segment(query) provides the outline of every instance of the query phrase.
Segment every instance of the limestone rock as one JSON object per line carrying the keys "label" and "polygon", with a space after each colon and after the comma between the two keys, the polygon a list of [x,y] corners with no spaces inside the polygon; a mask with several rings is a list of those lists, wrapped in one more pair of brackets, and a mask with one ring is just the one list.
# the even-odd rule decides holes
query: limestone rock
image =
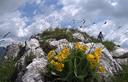
{"label": "limestone rock", "polygon": [[74,33],[73,36],[74,39],[77,39],[83,41],[85,40],[84,36],[80,33]]}
{"label": "limestone rock", "polygon": [[[36,39],[32,39],[29,41],[27,41],[26,49],[28,49],[20,59],[17,64],[17,65],[19,68],[20,69],[21,69],[18,75],[16,82],[20,82],[18,81],[25,82],[44,82],[42,78],[43,78],[42,74],[45,74],[47,70],[46,71],[47,62],[47,58],[45,57],[45,53],[43,51],[39,46],[40,46],[38,40]],[[33,60],[32,58],[30,63],[26,63],[26,60],[28,61],[29,59],[24,59],[27,57],[32,57],[30,56],[34,56]]]}
{"label": "limestone rock", "polygon": [[21,45],[17,44],[11,44],[7,46],[6,49],[5,58],[9,58],[9,57],[13,58],[13,59],[17,57],[20,51]]}
{"label": "limestone rock", "polygon": [[123,64],[128,64],[128,50],[123,48],[119,48],[121,47],[117,48],[112,52],[112,55],[117,62],[122,65]]}

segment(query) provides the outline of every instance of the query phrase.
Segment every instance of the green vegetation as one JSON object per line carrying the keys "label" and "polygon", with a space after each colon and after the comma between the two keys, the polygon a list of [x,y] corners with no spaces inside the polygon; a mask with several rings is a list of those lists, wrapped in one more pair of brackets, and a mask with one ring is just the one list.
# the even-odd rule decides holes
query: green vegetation
{"label": "green vegetation", "polygon": [[34,55],[33,55],[32,51],[29,55],[25,56],[25,64],[28,65],[31,63],[36,56]]}
{"label": "green vegetation", "polygon": [[0,61],[0,82],[12,82],[12,78],[14,73],[15,73],[15,68],[16,70],[15,65],[15,61],[11,59],[4,59]]}
{"label": "green vegetation", "polygon": [[116,47],[117,45],[111,41],[103,41],[102,43],[109,51],[113,51],[115,49],[115,45]]}
{"label": "green vegetation", "polygon": [[102,41],[102,42],[97,39],[92,39],[92,42],[96,43],[100,43],[99,42],[103,44],[109,51],[113,51],[115,48],[116,44],[114,42],[110,41]]}
{"label": "green vegetation", "polygon": [[[0,60],[0,82],[15,82],[16,76],[17,78],[18,71],[15,64],[16,64],[17,60],[16,59],[18,58],[13,59],[10,57],[11,58],[5,59],[4,58]],[[33,59],[34,58],[36,57],[32,54],[34,53],[30,53],[30,55],[25,57],[25,64],[27,65],[31,63]]]}
{"label": "green vegetation", "polygon": [[55,49],[57,48],[51,45],[47,42],[46,41],[42,41],[41,43],[40,41],[40,46],[46,54],[47,53],[49,52],[49,50]]}
{"label": "green vegetation", "polygon": [[[60,52],[56,53],[54,52],[56,51],[52,50],[48,53],[48,62],[49,60],[48,70],[49,74],[48,72],[47,78],[51,78],[46,80],[49,80],[47,81],[64,82],[96,82],[100,81],[100,78],[99,73],[103,73],[105,72],[105,68],[99,63],[99,61],[101,57],[101,50],[100,48],[96,48],[94,52],[86,54],[85,55],[85,51],[89,48],[85,45],[83,45],[78,42],[74,45],[76,46],[72,49],[67,48],[63,48]],[[54,73],[54,74],[52,73],[53,71]]]}
{"label": "green vegetation", "polygon": [[105,40],[107,41],[101,41],[96,38],[92,37],[88,37],[90,38],[90,42],[98,43],[102,43],[109,51],[113,51],[115,48],[115,46],[117,46],[114,42],[110,41]]}
{"label": "green vegetation", "polygon": [[57,28],[54,30],[48,30],[44,31],[41,35],[41,37],[43,40],[54,39],[58,40],[66,38],[64,39],[67,39],[69,41],[73,41],[72,32],[68,31],[66,30],[68,29],[61,29]]}
{"label": "green vegetation", "polygon": [[[54,71],[58,74],[56,76],[52,75],[49,73],[46,77],[53,81],[53,80],[61,82],[61,81],[66,82],[70,81],[71,82],[96,82],[96,81],[98,82],[97,75],[96,71],[93,71],[89,68],[88,63],[88,62],[83,55],[84,53],[85,52],[80,52],[76,50],[72,50],[69,57],[60,64],[56,67],[62,67],[63,69],[61,73],[55,71],[55,66],[52,71]],[[72,35],[77,32],[81,33],[86,38],[84,39],[88,39],[88,42],[100,43],[100,42],[110,51],[114,50],[114,49],[116,45],[111,41],[104,41],[102,42],[95,38],[94,38],[83,32],[81,32],[76,29],[61,29],[57,28],[54,30],[47,30],[43,32],[40,36],[43,41],[40,42],[40,46],[47,54],[50,50],[54,49],[53,50],[57,48],[48,44],[50,43],[47,42],[48,39],[54,39],[58,40],[62,39],[66,39],[71,42],[76,42],[79,40],[74,39]],[[0,82],[14,82],[15,80],[15,76],[16,78],[19,71],[17,71],[15,64],[20,58],[23,55],[24,47],[19,54],[19,56],[13,60],[14,59],[8,58],[10,59],[0,59]],[[119,73],[114,75],[116,76],[112,78],[113,81],[111,82],[128,82],[128,78],[127,80],[128,74],[128,66],[123,66],[124,70],[119,72]],[[31,52],[30,55],[26,56],[25,59],[25,63],[26,65],[30,64],[35,57]],[[52,68],[52,64],[49,68],[50,68],[49,70],[53,69]],[[56,68],[60,71],[62,70],[60,68]],[[59,73],[62,76],[58,76]],[[54,64],[56,62],[55,60]],[[66,50],[65,52],[67,52]]]}
{"label": "green vegetation", "polygon": [[[72,35],[74,35],[72,34],[78,32],[82,34],[84,34],[82,35],[86,38],[84,39],[88,39],[90,43],[91,42],[98,43],[102,43],[109,51],[113,51],[115,48],[116,44],[114,42],[110,41],[103,41],[103,42],[99,40],[98,39],[88,35],[88,34],[84,32],[80,32],[80,31],[76,29],[71,29],[61,28],[57,28],[54,30],[50,30],[50,29],[45,31],[40,35],[42,40],[43,40],[45,41],[41,43],[42,44],[47,43],[45,42],[46,40],[50,39],[54,39],[58,40],[62,39],[66,39],[71,42],[76,42],[80,40],[74,39]],[[47,49],[46,51],[48,51]]]}
{"label": "green vegetation", "polygon": [[122,66],[123,70],[122,70],[117,73],[112,77],[112,81],[110,82],[128,82],[128,65],[124,65]]}

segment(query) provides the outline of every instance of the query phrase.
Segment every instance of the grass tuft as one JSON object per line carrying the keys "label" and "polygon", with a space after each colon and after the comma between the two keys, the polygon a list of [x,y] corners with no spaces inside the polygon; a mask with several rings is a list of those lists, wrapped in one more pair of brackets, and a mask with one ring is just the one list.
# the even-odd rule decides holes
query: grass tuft
{"label": "grass tuft", "polygon": [[16,68],[15,65],[15,61],[11,59],[3,59],[5,60],[1,60],[0,65],[0,82],[12,82],[12,78]]}
{"label": "grass tuft", "polygon": [[120,71],[117,73],[112,77],[112,81],[110,82],[128,82],[128,65],[124,65],[122,66],[123,70],[121,71]]}

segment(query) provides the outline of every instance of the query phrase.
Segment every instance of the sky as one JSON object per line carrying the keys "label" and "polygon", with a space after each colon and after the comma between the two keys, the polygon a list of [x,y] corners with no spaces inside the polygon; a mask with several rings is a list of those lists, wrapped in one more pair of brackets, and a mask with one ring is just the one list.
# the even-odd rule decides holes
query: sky
{"label": "sky", "polygon": [[[31,35],[39,33],[48,28],[61,27],[68,27],[73,28],[74,26],[78,27],[81,23],[81,20],[86,20],[85,26],[81,29],[96,37],[99,31],[103,31],[106,40],[107,39],[112,40],[118,43],[118,44],[125,45],[128,40],[127,34],[128,26],[128,0],[0,0],[0,39],[3,40],[3,36],[7,33],[9,32],[8,36],[5,38],[7,42],[10,41],[10,42],[21,41],[28,39]],[[104,24],[105,21],[107,21],[107,24]],[[113,35],[113,37],[109,36]],[[124,47],[128,47],[128,45]],[[72,21],[75,20],[75,22]]]}

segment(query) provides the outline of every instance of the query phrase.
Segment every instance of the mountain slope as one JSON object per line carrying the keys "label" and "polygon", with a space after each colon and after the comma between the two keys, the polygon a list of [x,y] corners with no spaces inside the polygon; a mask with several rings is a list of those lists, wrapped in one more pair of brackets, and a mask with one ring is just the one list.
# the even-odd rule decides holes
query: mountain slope
{"label": "mountain slope", "polygon": [[[3,76],[0,78],[0,82],[9,82],[7,81],[14,82],[49,82],[47,74],[48,66],[47,68],[48,63],[48,59],[47,56],[49,51],[52,50],[56,50],[56,53],[59,53],[64,47],[71,48],[71,49],[75,47],[75,43],[79,43],[83,45],[87,45],[88,46],[88,50],[89,52],[93,51],[97,47],[102,49],[102,57],[100,61],[100,62],[105,68],[106,72],[104,75],[106,81],[108,77],[108,76],[112,76],[115,72],[117,72],[122,69],[118,62],[114,59],[113,58],[111,53],[113,53],[113,51],[109,50],[107,49],[109,49],[106,45],[107,43],[107,45],[111,43],[113,45],[112,48],[114,50],[118,47],[114,44],[115,43],[105,41],[103,42],[100,41],[95,38],[90,36],[84,32],[81,32],[75,29],[61,29],[55,28],[57,29],[49,29],[45,31],[44,32],[32,37],[28,40],[25,43],[25,45],[17,44],[13,44],[9,45],[7,51],[6,50],[6,55],[4,60],[7,60],[7,62],[2,62],[2,64],[0,66],[0,76]],[[13,66],[13,69],[9,70],[11,67],[12,66]],[[51,82],[54,80],[52,79],[49,81]],[[109,48],[111,46],[110,44]],[[10,65],[11,64],[12,64],[14,65]],[[11,61],[10,59],[11,57]],[[11,63],[8,63],[9,62]],[[7,73],[4,73],[5,72]]]}

